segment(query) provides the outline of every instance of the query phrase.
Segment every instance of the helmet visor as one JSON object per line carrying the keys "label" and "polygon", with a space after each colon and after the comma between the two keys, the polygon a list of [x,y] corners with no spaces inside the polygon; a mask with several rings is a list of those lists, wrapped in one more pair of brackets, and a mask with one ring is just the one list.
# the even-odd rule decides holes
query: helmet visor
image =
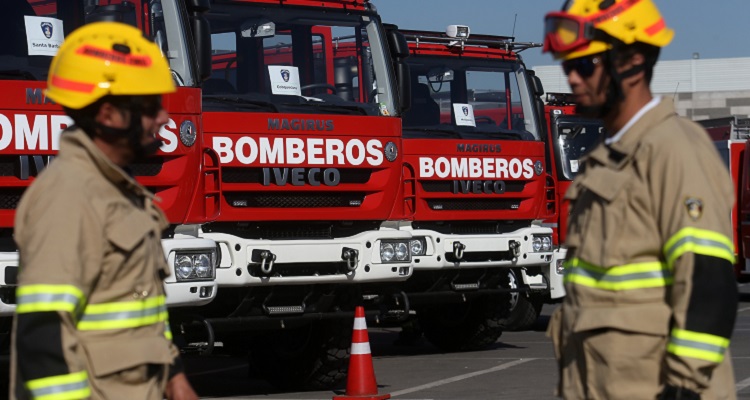
{"label": "helmet visor", "polygon": [[581,46],[589,43],[593,38],[593,27],[591,23],[579,17],[563,12],[554,12],[546,15],[545,22],[544,52],[560,53],[569,51]]}

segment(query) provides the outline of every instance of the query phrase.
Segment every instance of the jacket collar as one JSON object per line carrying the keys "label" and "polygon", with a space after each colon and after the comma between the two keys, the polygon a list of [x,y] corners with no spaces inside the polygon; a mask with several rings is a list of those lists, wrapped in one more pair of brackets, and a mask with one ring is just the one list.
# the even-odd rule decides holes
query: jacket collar
{"label": "jacket collar", "polygon": [[610,145],[600,145],[593,150],[588,157],[602,164],[618,168],[625,164],[633,157],[641,143],[645,135],[651,132],[652,128],[676,113],[673,103],[671,98],[664,97],[657,106],[647,112],[636,122],[632,126],[621,138],[621,139]]}
{"label": "jacket collar", "polygon": [[86,133],[81,128],[75,128],[64,131],[60,140],[60,150],[59,157],[62,159],[69,159],[79,162],[90,163],[100,171],[105,178],[117,186],[122,188],[139,196],[149,198],[153,200],[154,195],[141,185],[124,170],[107,158]]}

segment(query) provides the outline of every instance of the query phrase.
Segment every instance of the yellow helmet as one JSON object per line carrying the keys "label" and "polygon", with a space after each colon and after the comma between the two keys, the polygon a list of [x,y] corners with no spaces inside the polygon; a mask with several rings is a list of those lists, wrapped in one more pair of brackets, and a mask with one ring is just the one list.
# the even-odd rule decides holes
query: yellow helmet
{"label": "yellow helmet", "polygon": [[613,42],[619,41],[627,45],[639,42],[662,48],[670,43],[674,34],[673,30],[668,28],[652,0],[575,0],[567,11],[548,13],[545,17],[545,29],[544,52],[551,51],[556,59],[568,60],[603,52],[612,48]]}
{"label": "yellow helmet", "polygon": [[61,106],[73,109],[80,109],[95,102],[106,95],[152,95],[170,93],[175,91],[170,69],[158,46],[144,37],[141,31],[129,25],[116,22],[97,22],[82,26],[71,33],[65,40],[52,61],[48,77],[46,95]]}

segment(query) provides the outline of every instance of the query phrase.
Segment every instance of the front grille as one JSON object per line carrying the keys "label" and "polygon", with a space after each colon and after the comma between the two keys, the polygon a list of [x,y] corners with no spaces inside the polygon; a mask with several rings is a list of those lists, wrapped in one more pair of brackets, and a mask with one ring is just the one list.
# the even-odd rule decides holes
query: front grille
{"label": "front grille", "polygon": [[518,209],[521,201],[517,199],[501,199],[478,198],[474,199],[427,199],[429,209],[436,211],[470,211],[493,210],[511,210]]}
{"label": "front grille", "polygon": [[[420,183],[424,191],[430,193],[454,193],[453,181],[443,181],[432,180],[428,181],[421,181]],[[525,181],[505,181],[505,193],[519,193],[523,191],[527,182]]]}
{"label": "front grille", "polygon": [[161,171],[163,167],[165,160],[161,157],[151,157],[146,160],[138,163],[132,164],[130,167],[131,171],[134,176],[154,176],[158,175]]}
{"label": "front grille", "polygon": [[343,221],[325,222],[312,223],[294,222],[261,222],[257,223],[247,222],[241,222],[211,223],[203,225],[204,232],[220,232],[248,239],[282,240],[305,239],[329,239],[353,236],[366,231],[378,230],[379,224],[375,221],[357,221],[347,222]]}
{"label": "front grille", "polygon": [[365,198],[364,194],[355,192],[314,193],[300,192],[267,193],[243,192],[245,193],[225,193],[225,197],[228,204],[233,207],[242,208],[321,208],[344,207],[360,207]]}
{"label": "front grille", "polygon": [[18,164],[19,164],[17,156],[0,156],[0,176],[18,176]]}
{"label": "front grille", "polygon": [[[248,168],[226,167],[222,169],[222,182],[229,183],[263,184],[264,178],[264,168]],[[340,181],[339,184],[362,184],[367,183],[370,179],[372,174],[372,170],[363,168],[339,168]],[[280,177],[286,173],[287,183],[291,180],[289,176],[291,168],[267,168],[266,173],[270,182],[275,183],[275,178],[274,169],[282,170],[287,169],[287,171],[279,171],[277,172]],[[320,174],[323,172],[318,172],[316,178],[319,182],[324,180]],[[305,168],[304,176],[306,177],[309,168]]]}
{"label": "front grille", "polygon": [[5,210],[12,210],[16,209],[24,190],[23,188],[5,188],[0,194],[0,209]]}

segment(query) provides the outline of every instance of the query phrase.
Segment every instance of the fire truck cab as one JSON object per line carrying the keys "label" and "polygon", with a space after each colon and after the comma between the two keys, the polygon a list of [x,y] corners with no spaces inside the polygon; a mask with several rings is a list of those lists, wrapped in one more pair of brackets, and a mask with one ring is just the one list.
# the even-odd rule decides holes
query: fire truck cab
{"label": "fire truck cab", "polygon": [[550,297],[552,301],[562,298],[565,294],[563,283],[563,264],[566,254],[564,245],[569,209],[569,204],[563,197],[579,170],[579,159],[598,144],[604,137],[602,121],[598,120],[585,118],[575,115],[575,106],[570,95],[562,93],[547,93],[544,107],[547,125],[547,154],[549,173],[556,179],[555,192],[557,208],[552,216],[545,220],[545,224],[553,229],[552,239],[554,248],[552,268],[549,275],[551,284]]}
{"label": "fire truck cab", "polygon": [[354,308],[361,304],[372,305],[372,312],[380,313],[378,304],[384,297],[398,299],[390,284],[411,277],[410,233],[399,229],[391,219],[401,204],[401,104],[409,101],[396,89],[398,81],[390,50],[398,41],[395,34],[386,32],[373,6],[366,0],[313,1],[309,0],[213,0],[204,16],[210,27],[210,39],[198,47],[211,50],[210,78],[203,83],[202,112],[205,173],[212,173],[212,186],[205,193],[206,206],[217,213],[201,228],[201,236],[218,242],[222,258],[217,270],[218,294],[216,300],[202,310],[203,323],[210,326],[224,351],[250,355],[250,360],[271,383],[279,387],[325,388],[334,385],[345,376]]}
{"label": "fire truck cab", "polygon": [[750,150],[750,118],[742,118],[735,116],[730,117],[696,121],[708,131],[728,169],[735,185],[736,200],[731,217],[734,235],[733,239],[736,254],[735,273],[738,282],[750,282],[750,221],[750,180]]}
{"label": "fire truck cab", "polygon": [[58,149],[60,134],[72,122],[58,105],[46,98],[44,92],[50,62],[66,35],[81,25],[97,21],[121,21],[138,27],[161,47],[168,59],[178,92],[164,96],[164,106],[170,115],[169,122],[158,132],[164,143],[156,155],[131,167],[136,179],[156,194],[159,206],[163,209],[172,225],[162,240],[165,256],[174,270],[166,280],[167,304],[174,309],[173,315],[181,314],[174,307],[198,306],[206,304],[215,299],[217,287],[213,277],[218,257],[216,243],[209,239],[199,238],[197,226],[205,219],[200,208],[191,205],[201,191],[199,180],[202,153],[200,132],[200,74],[193,60],[191,22],[197,6],[190,1],[178,0],[121,1],[117,0],[5,0],[0,15],[0,31],[4,39],[0,44],[0,85],[3,95],[0,99],[0,249],[0,314],[8,322],[15,309],[15,292],[18,267],[18,254],[13,238],[13,225],[16,207],[23,192],[52,160]]}
{"label": "fire truck cab", "polygon": [[400,228],[411,233],[411,252],[414,258],[414,274],[403,286],[426,338],[440,348],[448,350],[476,349],[495,342],[502,331],[527,326],[535,321],[549,288],[549,267],[552,257],[552,229],[542,226],[542,220],[555,209],[554,182],[546,172],[543,117],[525,67],[518,53],[536,44],[515,42],[514,38],[472,34],[467,26],[452,25],[444,32],[400,30],[408,42],[410,54],[406,61],[410,69],[411,107],[403,116],[404,201],[409,221]]}

